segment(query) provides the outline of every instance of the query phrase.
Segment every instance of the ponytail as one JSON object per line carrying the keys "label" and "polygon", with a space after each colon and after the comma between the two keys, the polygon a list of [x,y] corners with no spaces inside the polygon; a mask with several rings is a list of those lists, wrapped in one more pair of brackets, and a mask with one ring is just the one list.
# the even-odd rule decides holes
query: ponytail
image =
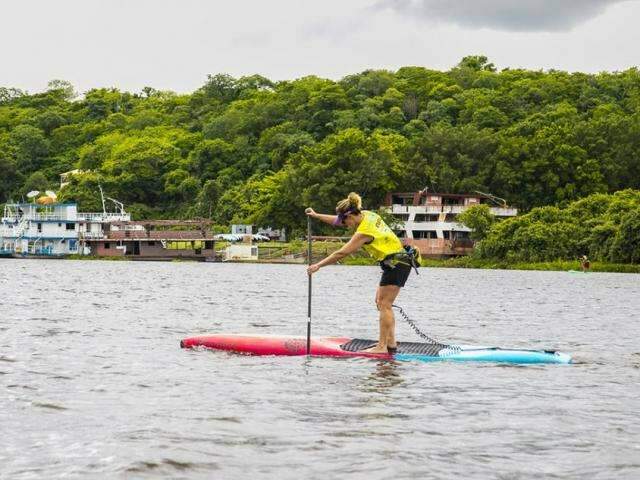
{"label": "ponytail", "polygon": [[359,214],[362,209],[362,201],[361,196],[354,192],[351,192],[346,199],[344,199],[338,202],[336,208],[336,213],[341,214],[345,214],[346,212]]}

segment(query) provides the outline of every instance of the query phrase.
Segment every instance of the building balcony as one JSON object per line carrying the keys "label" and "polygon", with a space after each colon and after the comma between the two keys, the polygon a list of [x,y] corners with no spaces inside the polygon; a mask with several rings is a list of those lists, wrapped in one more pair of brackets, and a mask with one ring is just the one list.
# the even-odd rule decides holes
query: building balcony
{"label": "building balcony", "polygon": [[426,221],[428,222],[404,222],[404,229],[408,230],[423,231],[461,231],[468,232],[472,230],[460,223],[452,222]]}
{"label": "building balcony", "polygon": [[403,205],[395,204],[393,205],[392,205],[390,209],[391,213],[396,214],[408,214],[409,212],[409,207]]}
{"label": "building balcony", "polygon": [[[473,205],[449,205],[435,204],[412,206],[398,205],[396,204],[391,206],[391,213],[394,214],[438,214],[442,213],[457,214],[461,213]],[[518,208],[490,207],[491,213],[498,217],[503,217],[516,216],[518,212]]]}
{"label": "building balcony", "polygon": [[391,213],[398,214],[408,214],[412,213],[421,214],[457,213],[459,213],[469,207],[468,206],[458,205],[428,204],[430,205],[413,205],[409,206],[399,205],[392,205],[391,209]]}
{"label": "building balcony", "polygon": [[471,206],[459,205],[442,205],[441,208],[441,212],[446,213],[458,214],[469,208]]}

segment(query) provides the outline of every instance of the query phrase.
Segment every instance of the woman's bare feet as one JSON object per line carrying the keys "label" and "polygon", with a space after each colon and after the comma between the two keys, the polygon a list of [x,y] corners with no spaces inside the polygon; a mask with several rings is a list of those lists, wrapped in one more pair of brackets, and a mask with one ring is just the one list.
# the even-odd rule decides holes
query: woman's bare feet
{"label": "woman's bare feet", "polygon": [[382,347],[378,344],[377,344],[362,350],[359,351],[363,353],[378,354],[388,354],[388,350],[386,346]]}

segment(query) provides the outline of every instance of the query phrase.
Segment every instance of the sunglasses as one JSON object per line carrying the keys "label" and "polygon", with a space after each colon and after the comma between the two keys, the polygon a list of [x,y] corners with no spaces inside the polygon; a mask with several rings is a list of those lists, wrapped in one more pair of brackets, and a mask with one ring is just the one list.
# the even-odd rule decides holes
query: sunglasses
{"label": "sunglasses", "polygon": [[335,223],[335,225],[338,225],[343,224],[345,219],[350,215],[356,211],[354,209],[350,209],[346,211],[341,213],[338,213]]}

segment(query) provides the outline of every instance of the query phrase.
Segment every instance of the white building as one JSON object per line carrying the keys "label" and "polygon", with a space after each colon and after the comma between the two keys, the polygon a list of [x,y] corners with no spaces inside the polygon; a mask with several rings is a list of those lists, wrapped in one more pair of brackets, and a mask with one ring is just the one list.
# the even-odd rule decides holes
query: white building
{"label": "white building", "polygon": [[512,217],[517,215],[517,209],[508,207],[496,197],[478,194],[460,194],[430,193],[424,192],[407,192],[387,194],[385,205],[399,222],[396,232],[400,238],[407,239],[407,243],[417,246],[423,255],[430,256],[440,256],[463,255],[471,252],[473,248],[473,243],[469,238],[470,229],[456,220],[458,215],[473,205],[488,204],[492,214],[498,218]]}
{"label": "white building", "polygon": [[251,235],[252,233],[253,226],[252,225],[240,224],[233,224],[231,227],[231,235]]}
{"label": "white building", "polygon": [[258,252],[258,247],[249,243],[244,244],[236,244],[227,246],[224,251],[224,261],[236,261],[240,260],[249,261],[255,261],[259,259]]}

